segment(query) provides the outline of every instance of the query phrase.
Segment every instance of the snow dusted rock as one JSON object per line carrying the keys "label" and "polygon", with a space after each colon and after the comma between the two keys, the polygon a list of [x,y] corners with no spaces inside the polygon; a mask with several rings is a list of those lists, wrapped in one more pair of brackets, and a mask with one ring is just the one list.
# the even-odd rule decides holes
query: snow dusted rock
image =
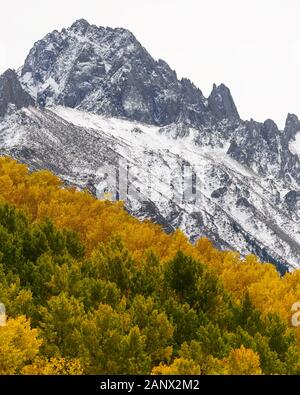
{"label": "snow dusted rock", "polygon": [[20,83],[17,75],[15,71],[9,69],[5,73],[0,76],[0,117],[5,114],[10,104],[14,105],[19,109],[23,107],[27,107],[34,104],[34,102],[30,95],[25,91],[23,89]]}
{"label": "snow dusted rock", "polygon": [[[46,92],[48,104],[60,104],[70,107],[82,109],[96,113],[127,118],[152,124],[165,125],[180,121],[185,121],[195,125],[201,124],[211,115],[202,92],[186,79],[178,80],[175,72],[162,60],[155,61],[130,32],[120,28],[115,29],[99,27],[89,24],[84,20],[78,20],[70,28],[52,32],[36,43],[30,52],[21,71],[21,82],[33,96]],[[217,98],[214,94],[211,99],[211,110],[217,109],[218,115],[234,114],[234,105],[229,98],[230,94],[228,88],[222,86],[215,91],[224,99],[224,103],[217,103]]]}
{"label": "snow dusted rock", "polygon": [[213,114],[220,120],[225,119],[239,119],[239,115],[229,89],[223,84],[217,87],[214,83],[213,89],[208,99],[208,105]]}
{"label": "snow dusted rock", "polygon": [[296,135],[300,130],[300,122],[298,118],[295,114],[291,114],[289,113],[286,120],[284,132],[285,137],[288,142],[294,139],[295,139]]}
{"label": "snow dusted rock", "polygon": [[[214,87],[208,98],[188,79],[178,80],[176,73],[162,60],[155,61],[130,32],[121,28],[114,29],[94,26],[83,20],[78,20],[70,27],[59,32],[54,31],[35,44],[19,72],[20,85],[14,72],[7,78],[0,77],[0,154],[9,155],[29,165],[31,169],[50,169],[68,184],[86,188],[99,197],[108,189],[117,198],[123,199],[129,212],[141,219],[149,218],[161,224],[168,232],[180,227],[193,241],[202,236],[207,236],[220,248],[237,250],[242,254],[255,253],[264,261],[272,262],[282,271],[300,267],[300,122],[295,115],[289,114],[282,132],[271,119],[263,123],[241,120],[229,89],[223,84]],[[46,98],[46,109],[24,108],[40,97]],[[116,187],[116,179],[126,181],[126,185]],[[6,111],[11,102],[17,107]],[[189,180],[188,188],[183,181]]]}

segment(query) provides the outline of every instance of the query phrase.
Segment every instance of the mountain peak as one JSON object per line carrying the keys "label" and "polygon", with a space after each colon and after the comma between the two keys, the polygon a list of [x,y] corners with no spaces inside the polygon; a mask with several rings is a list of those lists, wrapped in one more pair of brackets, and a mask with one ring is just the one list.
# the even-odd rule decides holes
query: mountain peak
{"label": "mountain peak", "polygon": [[263,124],[265,128],[270,129],[277,130],[278,132],[278,127],[276,123],[271,119],[266,119]]}
{"label": "mountain peak", "polygon": [[76,32],[78,32],[85,33],[86,31],[90,26],[89,22],[84,19],[78,19],[71,25],[70,29]]}
{"label": "mountain peak", "polygon": [[162,126],[174,123],[179,119],[197,127],[204,122],[208,110],[204,103],[205,99],[200,91],[194,85],[178,80],[176,72],[171,69],[167,63],[161,60],[156,62],[130,31],[123,28],[97,27],[89,24],[85,19],[74,22],[70,28],[48,35],[36,43],[27,57],[21,72],[21,81],[26,90],[36,97],[43,94],[47,105],[58,104],[73,108],[78,108],[95,113],[124,118]]}
{"label": "mountain peak", "polygon": [[8,69],[3,73],[1,77],[11,78],[15,78],[18,79],[18,77],[15,70],[8,68],[10,69]]}
{"label": "mountain peak", "polygon": [[298,115],[296,115],[292,113],[288,113],[285,124],[285,128],[286,127],[292,124],[299,124],[299,120],[297,116]]}
{"label": "mountain peak", "polygon": [[287,141],[290,141],[294,139],[296,135],[300,130],[300,122],[298,118],[295,114],[288,113],[285,124],[284,133],[284,135]]}
{"label": "mountain peak", "polygon": [[218,86],[214,83],[213,88],[208,100],[209,107],[214,114],[220,119],[228,118],[231,119],[239,119],[239,115],[231,94],[230,90],[223,83]]}

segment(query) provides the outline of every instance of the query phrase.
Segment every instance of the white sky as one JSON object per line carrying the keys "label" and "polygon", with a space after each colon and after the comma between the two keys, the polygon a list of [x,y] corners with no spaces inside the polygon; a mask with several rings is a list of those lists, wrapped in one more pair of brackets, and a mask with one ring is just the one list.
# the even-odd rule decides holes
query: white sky
{"label": "white sky", "polygon": [[294,0],[69,0],[2,0],[0,11],[0,73],[9,68],[18,68],[23,62],[33,43],[52,30],[67,27],[77,19],[84,18],[97,25],[129,28],[154,58],[162,58],[177,72],[179,77],[188,77],[201,89],[206,96],[210,93],[213,83],[225,83],[230,89],[241,116],[246,119],[253,118],[259,121],[272,118],[282,127],[288,111],[300,115],[300,0]]}

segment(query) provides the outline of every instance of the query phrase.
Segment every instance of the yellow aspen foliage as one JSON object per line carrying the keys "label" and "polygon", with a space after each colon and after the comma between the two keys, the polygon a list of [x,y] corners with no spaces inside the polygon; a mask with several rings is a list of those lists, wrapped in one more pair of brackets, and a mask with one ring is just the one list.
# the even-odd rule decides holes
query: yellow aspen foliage
{"label": "yellow aspen foliage", "polygon": [[[214,266],[218,271],[222,271],[222,270],[224,266],[224,258],[229,254],[223,253],[225,252],[222,253],[214,248],[213,244],[208,238],[204,237],[198,240],[195,244],[194,248],[197,255],[197,258],[201,260],[203,263]],[[238,254],[234,252],[234,257],[236,261]],[[228,253],[231,254],[233,253]]]}
{"label": "yellow aspen foliage", "polygon": [[4,194],[8,191],[12,191],[13,189],[13,182],[11,178],[7,175],[5,174],[1,176],[0,177],[0,194],[2,199],[3,199],[2,197],[6,195]]}
{"label": "yellow aspen foliage", "polygon": [[21,370],[21,374],[26,375],[79,375],[83,374],[83,369],[79,360],[75,359],[55,358],[50,358],[50,360],[44,359],[46,358],[37,357],[32,364],[26,366]]}
{"label": "yellow aspen foliage", "polygon": [[238,349],[234,349],[230,352],[229,356],[222,361],[221,364],[224,368],[224,374],[233,375],[231,374],[240,375],[258,375],[262,374],[260,366],[260,360],[258,354],[253,351],[252,349],[248,349],[242,346]]}
{"label": "yellow aspen foliage", "polygon": [[153,368],[151,374],[154,375],[199,375],[200,373],[200,367],[194,361],[183,358],[176,358],[173,363],[169,366],[161,363],[161,364]]}
{"label": "yellow aspen foliage", "polygon": [[169,260],[173,258],[177,252],[178,251],[180,251],[187,255],[194,256],[194,249],[193,245],[189,242],[187,238],[181,230],[176,230],[170,237],[168,241],[168,249],[164,257],[161,257],[165,260]]}
{"label": "yellow aspen foliage", "polygon": [[38,330],[30,328],[30,323],[23,315],[14,319],[10,318],[5,326],[0,327],[0,374],[14,374],[19,373],[21,369],[37,355],[42,342],[38,337]]}

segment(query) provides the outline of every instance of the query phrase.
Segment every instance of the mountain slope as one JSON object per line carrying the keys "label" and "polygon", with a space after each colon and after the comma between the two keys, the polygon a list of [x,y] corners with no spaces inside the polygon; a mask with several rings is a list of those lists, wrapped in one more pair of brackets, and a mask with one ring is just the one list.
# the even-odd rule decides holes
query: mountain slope
{"label": "mountain slope", "polygon": [[[10,71],[0,78],[0,132],[1,152],[29,164],[32,169],[48,168],[64,179],[66,183],[88,188],[95,194],[102,195],[106,189],[126,201],[126,208],[140,219],[149,218],[163,225],[168,232],[180,227],[193,241],[205,234],[220,248],[231,248],[245,254],[253,252],[263,259],[274,263],[281,269],[299,267],[300,258],[300,143],[300,122],[295,115],[289,114],[282,132],[271,119],[261,123],[251,120],[246,122],[240,118],[229,89],[223,84],[214,87],[208,98],[187,79],[178,80],[175,72],[162,60],[156,62],[128,30],[97,27],[80,19],[67,29],[52,32],[34,45],[18,74]],[[130,179],[129,185],[115,190],[115,179]],[[197,192],[197,201],[183,185],[183,179],[191,181],[192,192]],[[7,75],[11,75],[15,89],[6,89]],[[36,100],[42,108],[17,109],[32,105]]]}
{"label": "mountain slope", "polygon": [[[125,177],[129,177],[129,188],[119,197],[125,200],[127,209],[140,219],[149,218],[161,224],[169,231],[180,228],[193,240],[205,234],[219,247],[237,250],[244,254],[251,252],[255,253],[265,260],[291,268],[297,267],[299,259],[300,241],[299,226],[290,214],[284,200],[285,192],[283,184],[265,178],[241,165],[227,154],[227,145],[222,148],[200,147],[196,144],[200,132],[190,127],[180,137],[174,138],[169,129],[113,118],[104,117],[62,107],[57,107],[42,111],[32,107],[5,117],[0,127],[1,154],[8,154],[26,163],[30,163],[32,169],[49,168],[69,183],[83,188],[87,187],[100,197],[107,189],[114,194],[121,193],[118,189],[117,169]],[[193,184],[197,189],[197,195],[187,196],[187,186],[182,185],[182,177],[188,178],[193,170],[197,175],[197,181]],[[290,229],[296,230],[292,235]],[[110,177],[106,176],[110,170]]]}

